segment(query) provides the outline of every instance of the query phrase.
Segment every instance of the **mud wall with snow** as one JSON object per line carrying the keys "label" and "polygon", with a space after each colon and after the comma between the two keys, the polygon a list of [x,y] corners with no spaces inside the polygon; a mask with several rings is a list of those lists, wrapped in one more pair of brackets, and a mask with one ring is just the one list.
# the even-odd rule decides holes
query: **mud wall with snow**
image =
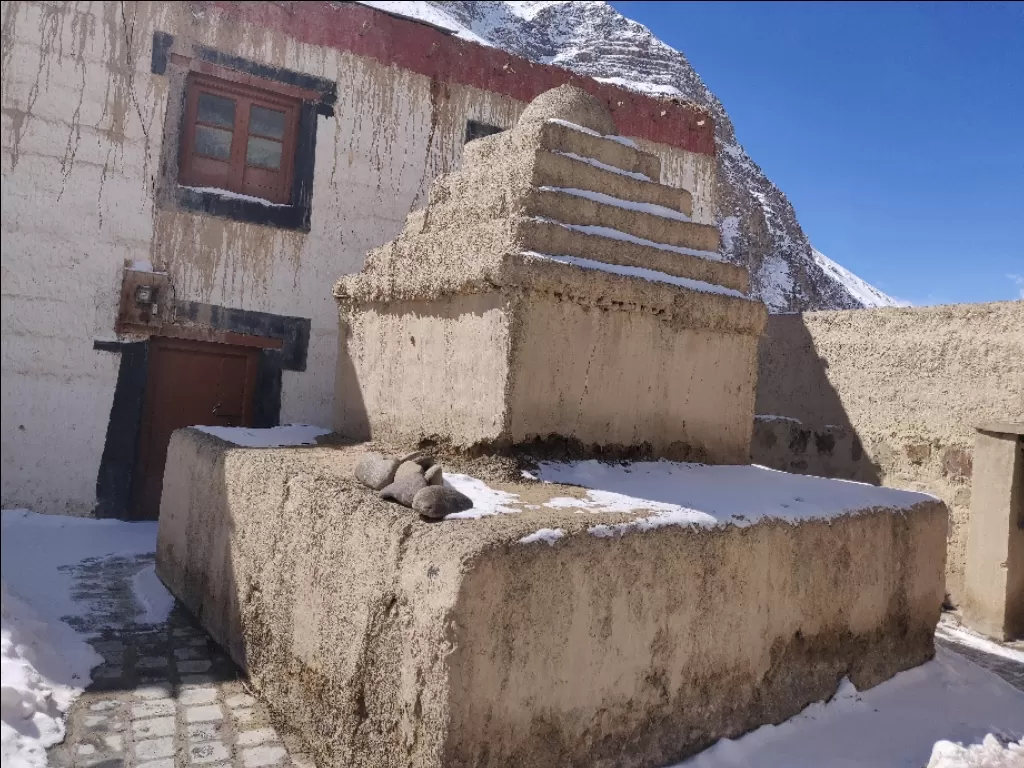
{"label": "mud wall with snow", "polygon": [[[946,510],[930,497],[737,467],[672,465],[561,465],[565,482],[598,481],[590,487],[656,493],[639,499],[599,490],[579,499],[582,489],[551,483],[501,483],[504,494],[473,480],[474,518],[424,522],[403,507],[383,501],[351,477],[363,446],[257,449],[236,447],[194,430],[180,430],[172,437],[157,549],[157,574],[239,664],[270,707],[302,736],[319,766],[626,766],[670,765],[722,738],[787,719],[811,702],[830,698],[844,675],[862,690],[931,658],[941,600]],[[517,509],[496,510],[486,497],[505,497]],[[655,502],[675,497],[682,507]],[[599,497],[614,507],[601,513]]]}
{"label": "mud wall with snow", "polygon": [[851,479],[930,492],[943,498],[950,510],[946,589],[955,604],[961,597],[970,508],[974,425],[988,421],[1024,421],[1024,301],[985,304],[841,311],[770,316],[760,347],[760,364],[752,458],[756,462],[788,471]]}
{"label": "mud wall with snow", "polygon": [[[3,9],[2,245],[3,249],[3,504],[87,515],[95,505],[97,477],[121,361],[114,328],[124,264],[144,260],[169,273],[176,300],[311,319],[306,371],[283,372],[280,420],[328,424],[332,407],[338,319],[329,287],[339,274],[359,270],[367,251],[397,235],[408,212],[422,202],[433,177],[459,164],[468,119],[507,128],[535,92],[575,77],[563,70],[536,65],[356,6],[310,3],[291,11],[271,4],[10,2]],[[318,116],[310,232],[305,233],[229,220],[161,205],[158,190],[169,183],[165,145],[176,95],[170,78],[152,72],[153,36],[157,31],[173,34],[176,46],[194,45],[337,82],[335,116]],[[659,102],[622,91],[619,110],[650,138],[694,146],[698,152],[658,143],[670,174],[695,190],[694,210],[710,213],[709,191],[713,142],[710,123],[690,126],[685,108],[671,105],[646,119]],[[419,57],[413,70],[399,60],[411,51]],[[614,96],[615,87],[592,83]]]}

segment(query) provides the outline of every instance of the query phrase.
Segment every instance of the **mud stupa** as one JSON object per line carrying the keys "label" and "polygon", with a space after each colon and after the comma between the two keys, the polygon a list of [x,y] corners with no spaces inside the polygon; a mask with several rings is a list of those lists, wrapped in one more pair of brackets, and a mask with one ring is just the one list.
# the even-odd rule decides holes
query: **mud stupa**
{"label": "mud stupa", "polygon": [[[253,448],[191,428],[172,436],[164,478],[156,566],[160,578],[239,664],[276,716],[299,736],[321,767],[652,768],[681,760],[714,742],[793,716],[811,702],[830,698],[844,677],[863,690],[930,658],[942,599],[947,512],[935,497],[745,466],[753,416],[757,340],[766,318],[763,304],[745,298],[746,274],[717,259],[718,232],[689,220],[690,194],[658,183],[659,160],[619,137],[605,107],[582,91],[561,87],[531,103],[513,130],[467,144],[463,169],[435,182],[426,210],[412,214],[400,238],[370,253],[365,270],[336,284],[343,334],[338,373],[336,431],[374,443],[338,439],[318,446]],[[711,462],[539,460],[546,443],[604,457],[620,452]],[[466,504],[428,523],[417,499],[455,489]],[[432,440],[446,463],[442,477],[418,473],[426,456],[375,453],[418,448]],[[475,454],[519,447],[535,451],[523,461]]]}
{"label": "mud stupa", "polygon": [[414,445],[425,437],[461,448],[505,449],[555,439],[599,455],[646,455],[721,463],[747,463],[755,394],[757,342],[767,315],[762,303],[747,298],[748,276],[743,269],[721,261],[717,228],[691,221],[691,194],[659,183],[661,160],[618,135],[607,107],[581,89],[565,86],[543,93],[528,106],[513,129],[468,143],[460,170],[434,181],[426,209],[411,213],[399,238],[371,252],[361,273],[344,277],[336,284],[342,327],[334,428],[343,435]]}

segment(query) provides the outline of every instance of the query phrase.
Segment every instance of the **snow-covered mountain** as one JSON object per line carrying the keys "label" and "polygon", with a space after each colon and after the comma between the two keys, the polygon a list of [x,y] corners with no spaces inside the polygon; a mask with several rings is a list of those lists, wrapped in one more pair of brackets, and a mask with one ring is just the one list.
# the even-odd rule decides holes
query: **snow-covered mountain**
{"label": "snow-covered mountain", "polygon": [[753,293],[762,299],[772,312],[893,306],[898,303],[813,248],[798,222],[792,204],[746,153],[737,140],[731,120],[717,97],[709,90],[683,54],[657,39],[646,27],[623,16],[606,3],[545,0],[530,2],[481,2],[458,0],[451,2],[369,2],[365,4],[451,30],[461,37],[500,48],[535,61],[563,67],[599,80],[657,96],[672,97],[696,103],[710,110],[715,118],[719,186],[716,197],[716,219],[722,234],[722,248],[729,261],[749,267]]}

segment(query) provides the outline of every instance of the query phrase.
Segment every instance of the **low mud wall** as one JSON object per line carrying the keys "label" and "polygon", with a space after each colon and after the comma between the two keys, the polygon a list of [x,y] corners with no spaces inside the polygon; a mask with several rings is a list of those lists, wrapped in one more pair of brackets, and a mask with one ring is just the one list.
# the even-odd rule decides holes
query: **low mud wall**
{"label": "low mud wall", "polygon": [[751,450],[753,462],[787,471],[847,479],[930,492],[944,499],[950,510],[946,587],[951,603],[958,603],[962,594],[971,490],[974,425],[990,421],[1024,421],[1024,300],[984,304],[821,312],[770,316],[760,347],[756,417]]}
{"label": "low mud wall", "polygon": [[[940,502],[913,496],[902,511],[879,506],[799,525],[775,519],[741,528],[666,526],[607,537],[588,532],[595,520],[615,524],[625,515],[538,506],[513,514],[429,523],[375,496],[350,478],[361,446],[244,450],[190,429],[174,433],[168,455],[157,552],[157,574],[244,669],[276,716],[302,735],[320,766],[664,766],[719,740],[789,718],[811,702],[829,698],[845,675],[863,689],[930,658],[941,599],[946,511]],[[579,488],[536,484],[511,486],[536,505]],[[866,488],[880,500],[893,492]],[[546,539],[544,529],[557,529],[562,535]]]}

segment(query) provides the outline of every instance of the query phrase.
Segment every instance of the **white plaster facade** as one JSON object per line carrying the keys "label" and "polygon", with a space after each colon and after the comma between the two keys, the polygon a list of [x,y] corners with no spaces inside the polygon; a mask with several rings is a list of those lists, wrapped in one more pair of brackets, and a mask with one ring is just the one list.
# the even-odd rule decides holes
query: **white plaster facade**
{"label": "white plaster facade", "polygon": [[[312,319],[306,371],[283,373],[280,422],[331,423],[338,319],[330,288],[339,275],[360,269],[366,251],[395,237],[435,176],[459,163],[467,119],[509,127],[525,104],[509,96],[451,83],[440,101],[429,77],[330,47],[306,44],[271,27],[239,22],[196,3],[7,2],[2,9],[2,505],[25,506],[41,512],[90,514],[95,506],[97,474],[121,358],[117,352],[94,350],[94,340],[115,340],[114,324],[125,262],[144,259],[169,272],[178,299]],[[153,34],[157,30],[240,57],[337,81],[335,117],[318,117],[311,231],[302,233],[159,207],[155,202],[170,85],[167,77],[151,73]],[[642,147],[662,155],[664,181],[693,191],[695,220],[711,223],[714,158],[644,141]]]}

